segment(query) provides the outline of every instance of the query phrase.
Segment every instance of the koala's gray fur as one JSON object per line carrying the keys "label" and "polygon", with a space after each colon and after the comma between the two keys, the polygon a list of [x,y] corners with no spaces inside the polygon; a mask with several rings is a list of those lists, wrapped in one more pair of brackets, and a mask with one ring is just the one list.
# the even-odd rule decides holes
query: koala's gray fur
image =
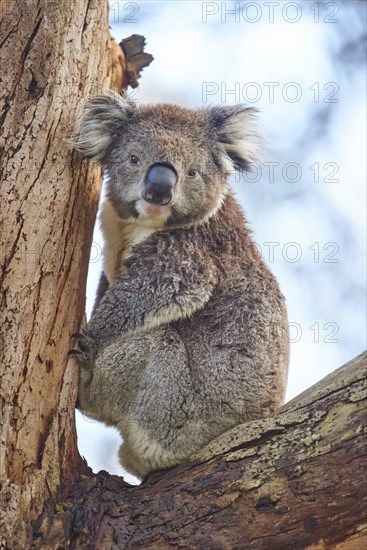
{"label": "koala's gray fur", "polygon": [[[98,299],[87,331],[79,336],[79,351],[73,350],[81,367],[78,406],[85,414],[119,428],[124,440],[120,453],[122,466],[141,478],[153,470],[166,468],[185,460],[219,434],[238,423],[272,414],[283,402],[287,377],[289,348],[287,319],[284,299],[274,278],[258,254],[243,214],[230,189],[227,176],[232,168],[247,169],[261,157],[261,141],[256,129],[253,109],[240,106],[192,110],[167,104],[136,107],[119,96],[108,94],[89,101],[75,138],[75,147],[82,155],[100,161],[108,172],[108,191],[102,214],[102,225],[105,233],[104,270]],[[170,205],[150,205],[142,199],[147,171],[157,163],[170,167],[178,175]]]}

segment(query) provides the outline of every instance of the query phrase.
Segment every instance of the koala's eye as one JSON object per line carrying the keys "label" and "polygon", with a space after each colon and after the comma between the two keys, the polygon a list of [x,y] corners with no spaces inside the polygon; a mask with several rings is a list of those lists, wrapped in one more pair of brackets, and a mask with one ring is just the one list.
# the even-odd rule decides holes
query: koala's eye
{"label": "koala's eye", "polygon": [[134,155],[131,155],[129,159],[130,164],[137,165],[141,164],[140,163],[140,161],[138,157]]}
{"label": "koala's eye", "polygon": [[193,178],[198,174],[198,170],[196,169],[190,169],[187,174],[189,176],[187,177]]}

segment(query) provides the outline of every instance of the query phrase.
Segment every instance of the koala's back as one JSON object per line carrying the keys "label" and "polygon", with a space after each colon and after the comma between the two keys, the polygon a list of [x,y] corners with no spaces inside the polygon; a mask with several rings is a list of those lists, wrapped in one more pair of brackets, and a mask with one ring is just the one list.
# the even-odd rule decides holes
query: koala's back
{"label": "koala's back", "polygon": [[[236,424],[259,417],[270,416],[283,403],[288,367],[288,327],[284,300],[275,279],[258,255],[239,208],[232,197],[228,196],[221,211],[205,224],[197,227],[156,233],[133,249],[132,254],[141,256],[158,278],[166,255],[180,255],[186,243],[199,249],[204,259],[215,266],[216,284],[208,303],[190,316],[166,324],[162,318],[155,319],[157,327],[128,336],[123,336],[107,346],[97,356],[95,373],[90,390],[90,398],[102,404],[97,417],[119,427],[124,439],[121,454],[122,465],[141,478],[152,470],[168,467],[183,461],[218,435]],[[160,262],[158,266],[156,250],[160,250]]]}
{"label": "koala's back", "polygon": [[288,324],[284,300],[275,278],[261,259],[245,225],[242,213],[232,196],[226,199],[225,216],[218,215],[205,227],[199,229],[207,243],[207,252],[215,262],[219,276],[217,285],[210,299],[203,309],[195,312],[191,318],[178,320],[173,325],[183,339],[190,359],[191,375],[200,394],[204,396],[207,388],[211,387],[211,400],[203,400],[204,406],[218,406],[230,416],[231,412],[239,419],[250,419],[271,414],[283,402],[287,376],[289,353]]}

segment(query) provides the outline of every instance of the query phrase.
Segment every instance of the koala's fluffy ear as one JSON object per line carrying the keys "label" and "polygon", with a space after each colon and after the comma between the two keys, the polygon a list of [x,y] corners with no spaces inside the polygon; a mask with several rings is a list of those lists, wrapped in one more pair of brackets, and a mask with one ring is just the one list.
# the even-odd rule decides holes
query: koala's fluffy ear
{"label": "koala's fluffy ear", "polygon": [[133,104],[114,92],[108,92],[103,95],[91,98],[85,105],[82,117],[69,142],[69,144],[85,157],[98,161],[103,162],[114,137],[122,128],[125,123],[133,116],[135,108]]}
{"label": "koala's fluffy ear", "polygon": [[257,109],[240,105],[228,106],[214,107],[209,109],[209,123],[210,127],[216,134],[218,141],[223,144],[226,153],[230,160],[233,167],[240,170],[250,170],[258,163],[264,161],[264,137],[259,130],[256,117]]}

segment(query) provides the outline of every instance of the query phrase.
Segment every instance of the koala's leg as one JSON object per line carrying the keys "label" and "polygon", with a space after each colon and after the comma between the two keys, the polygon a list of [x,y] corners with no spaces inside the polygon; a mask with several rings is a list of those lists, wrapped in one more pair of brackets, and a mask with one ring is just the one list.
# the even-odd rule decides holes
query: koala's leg
{"label": "koala's leg", "polygon": [[150,372],[152,368],[159,370],[159,355],[164,352],[164,348],[167,343],[165,336],[166,329],[154,329],[147,332],[136,333],[128,336],[121,336],[113,341],[110,345],[96,351],[93,339],[83,334],[77,334],[79,350],[71,350],[80,367],[78,406],[85,413],[108,424],[117,425],[124,422],[132,412],[137,410],[139,415],[143,414],[145,402],[141,402],[141,390],[145,396],[145,387],[152,396],[152,389],[147,378],[156,376]]}
{"label": "koala's leg", "polygon": [[196,399],[187,351],[177,331],[169,327],[164,327],[119,338],[96,355],[91,376],[88,380],[81,371],[79,394],[79,407],[84,413],[119,429],[124,440],[120,453],[121,462],[126,469],[139,477],[143,477],[153,470],[167,468],[180,462],[195,449],[203,430],[192,421],[192,411],[199,412],[200,405],[195,403]]}

